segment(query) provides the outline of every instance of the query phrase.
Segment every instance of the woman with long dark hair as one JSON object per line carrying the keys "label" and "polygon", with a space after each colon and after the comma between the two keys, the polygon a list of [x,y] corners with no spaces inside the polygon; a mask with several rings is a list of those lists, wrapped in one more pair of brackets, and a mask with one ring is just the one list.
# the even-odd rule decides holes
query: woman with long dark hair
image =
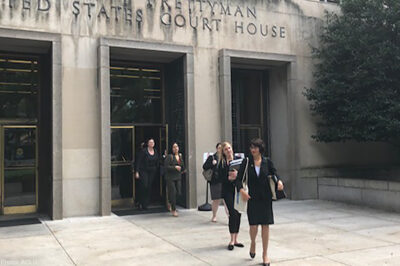
{"label": "woman with long dark hair", "polygon": [[233,150],[231,144],[228,142],[224,142],[222,145],[222,155],[218,163],[218,174],[222,181],[222,192],[223,198],[225,202],[229,212],[229,230],[231,238],[228,246],[228,250],[233,250],[235,246],[238,247],[244,247],[243,243],[239,243],[237,239],[239,231],[240,225],[241,214],[234,208],[235,186],[237,174],[236,170],[230,170],[230,163],[235,159]]}
{"label": "woman with long dark hair", "polygon": [[[268,255],[269,229],[269,225],[274,223],[274,219],[272,205],[272,193],[269,180],[270,176],[274,175],[278,177],[277,189],[281,190],[285,189],[283,183],[276,174],[276,170],[271,160],[263,155],[265,151],[264,142],[260,139],[252,139],[250,146],[250,154],[248,158],[244,159],[239,171],[237,181],[236,183],[238,191],[240,191],[242,198],[248,201],[247,210],[248,219],[250,227],[250,236],[251,240],[250,257],[254,258],[256,254],[256,238],[259,226],[260,224],[262,229],[263,257],[263,265],[270,266],[270,261]],[[248,193],[243,189],[242,182],[247,163],[247,167]]]}
{"label": "woman with long dark hair", "polygon": [[140,197],[139,201],[142,209],[146,210],[149,204],[152,191],[153,182],[155,178],[159,172],[159,167],[160,165],[159,160],[159,156],[155,148],[155,143],[154,139],[150,138],[147,142],[146,148],[141,152],[141,156],[138,160],[137,169],[136,176],[135,174],[136,179],[139,179],[140,187]]}
{"label": "woman with long dark hair", "polygon": [[[220,203],[223,199],[222,192],[222,181],[218,174],[218,162],[222,155],[222,144],[217,142],[216,148],[216,152],[212,155],[209,156],[203,165],[204,170],[212,169],[213,173],[212,178],[210,182],[210,188],[212,204],[212,216],[211,221],[215,223],[217,220],[217,213]],[[223,201],[225,209],[226,214],[229,215],[225,202]]]}
{"label": "woman with long dark hair", "polygon": [[165,173],[165,177],[167,184],[168,198],[171,208],[172,215],[175,217],[178,217],[178,213],[176,209],[176,199],[181,193],[181,179],[185,168],[184,163],[182,156],[179,152],[179,146],[175,141],[170,149],[172,154],[168,154],[164,162]]}

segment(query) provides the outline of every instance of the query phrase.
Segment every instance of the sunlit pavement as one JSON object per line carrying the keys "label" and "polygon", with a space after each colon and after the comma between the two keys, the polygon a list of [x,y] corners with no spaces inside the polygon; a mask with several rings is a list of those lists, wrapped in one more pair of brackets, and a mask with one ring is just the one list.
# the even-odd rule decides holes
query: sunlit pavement
{"label": "sunlit pavement", "polygon": [[[259,265],[262,261],[261,237],[257,238],[257,255],[253,261],[249,256],[249,239],[247,217],[243,215],[239,240],[245,244],[245,248],[236,248],[232,251],[226,250],[229,239],[226,214],[221,206],[217,223],[210,223],[211,213],[194,210],[179,210],[180,217],[174,218],[168,213],[129,216],[89,217],[64,219],[60,221],[43,220],[41,224],[7,227],[0,228],[0,265],[184,265]],[[271,228],[269,255],[273,265],[400,265],[400,214],[387,212],[338,203],[322,201],[282,201],[274,204],[275,224]]]}

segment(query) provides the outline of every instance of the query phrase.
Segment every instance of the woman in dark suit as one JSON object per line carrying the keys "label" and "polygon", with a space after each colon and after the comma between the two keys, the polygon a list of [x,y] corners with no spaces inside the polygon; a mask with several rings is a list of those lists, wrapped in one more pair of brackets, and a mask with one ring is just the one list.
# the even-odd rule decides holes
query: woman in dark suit
{"label": "woman in dark suit", "polygon": [[[212,217],[211,221],[215,223],[216,221],[217,223],[217,212],[221,201],[223,197],[222,196],[222,182],[218,174],[218,167],[217,167],[219,159],[222,155],[222,145],[221,143],[217,143],[216,147],[216,151],[217,152],[212,155],[210,155],[204,163],[203,166],[203,170],[213,169],[213,173],[212,178],[210,182],[210,186],[212,205]],[[229,215],[225,202],[224,203],[225,210],[227,215]]]}
{"label": "woman in dark suit", "polygon": [[230,162],[235,159],[233,150],[229,142],[224,142],[222,145],[222,155],[218,163],[218,174],[221,179],[222,183],[222,195],[229,212],[229,230],[231,237],[230,241],[228,245],[228,250],[233,250],[235,246],[238,247],[244,247],[243,243],[239,243],[237,239],[239,231],[241,215],[234,207],[235,187],[235,183],[237,175],[237,170],[231,171],[229,169]]}
{"label": "woman in dark suit", "polygon": [[184,163],[182,158],[182,154],[179,153],[179,147],[177,143],[173,143],[171,150],[172,150],[172,154],[168,154],[164,162],[165,173],[165,177],[167,184],[168,194],[168,198],[171,208],[172,215],[175,217],[179,217],[176,208],[176,197],[181,194],[181,177],[184,170]]}
{"label": "woman in dark suit", "polygon": [[[268,251],[269,233],[269,225],[274,223],[272,204],[272,194],[269,182],[269,175],[276,175],[276,170],[271,160],[263,155],[265,151],[264,142],[260,139],[255,139],[251,141],[249,158],[244,160],[240,168],[236,184],[238,190],[241,194],[243,199],[248,201],[247,212],[250,229],[251,244],[250,251],[251,258],[255,258],[256,248],[256,238],[259,224],[262,228],[263,258],[263,265],[267,265],[269,266],[270,262],[267,251]],[[247,163],[248,161],[248,193],[242,188],[242,182]],[[283,191],[283,182],[278,178],[277,188]]]}
{"label": "woman in dark suit", "polygon": [[159,167],[160,165],[159,160],[159,156],[155,148],[155,143],[154,139],[149,139],[147,142],[147,147],[142,151],[139,160],[138,158],[137,171],[135,176],[140,182],[140,188],[141,192],[140,193],[141,197],[140,201],[142,209],[146,210],[149,204],[151,195],[153,182],[155,178],[159,172]]}

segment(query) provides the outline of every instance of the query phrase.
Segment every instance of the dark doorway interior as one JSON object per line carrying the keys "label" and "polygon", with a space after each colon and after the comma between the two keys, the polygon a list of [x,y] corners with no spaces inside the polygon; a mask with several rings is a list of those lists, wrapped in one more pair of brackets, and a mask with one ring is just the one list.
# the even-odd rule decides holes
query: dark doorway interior
{"label": "dark doorway interior", "polygon": [[[176,141],[181,145],[181,153],[185,154],[184,143],[185,143],[184,126],[183,63],[182,58],[175,60],[168,59],[168,62],[152,62],[128,60],[129,56],[120,56],[117,52],[110,65],[111,97],[111,117],[112,181],[112,204],[114,210],[135,208],[135,200],[141,187],[134,176],[135,163],[144,143],[150,138],[154,139],[162,164],[165,154],[169,152],[169,143]],[[167,203],[165,179],[160,171],[153,183],[152,188],[150,208],[159,208]],[[183,195],[179,202],[184,203],[186,199]]]}
{"label": "dark doorway interior", "polygon": [[[136,154],[135,158],[139,158],[137,156],[141,150],[141,146],[147,139],[153,138],[156,144],[155,148],[159,153],[161,159],[166,149],[167,142],[166,135],[166,127],[160,126],[135,126],[135,140]],[[165,196],[165,182],[160,172],[157,177],[152,186],[151,203],[154,206],[159,206],[164,204],[166,199]],[[135,196],[139,193],[140,186],[138,186],[136,181],[136,190]]]}
{"label": "dark doorway interior", "polygon": [[46,42],[26,41],[0,38],[0,152],[0,174],[1,202],[0,213],[6,215],[14,215],[30,213],[37,213],[52,216],[52,115],[51,110],[52,103],[51,44]]}
{"label": "dark doorway interior", "polygon": [[235,152],[238,152],[248,154],[250,140],[254,138],[259,138],[263,139],[265,143],[268,143],[268,78],[268,72],[263,70],[240,69],[232,68],[232,115],[233,137],[233,144]]}
{"label": "dark doorway interior", "polygon": [[[180,152],[185,156],[186,154],[185,139],[185,130],[186,126],[185,121],[185,99],[183,62],[183,56],[167,64],[165,73],[166,79],[166,111],[166,119],[168,126],[168,145],[169,143],[168,152],[170,153],[171,146],[173,142],[177,142],[180,148]],[[187,182],[185,173],[182,177],[182,194],[177,199],[177,204],[186,208]]]}

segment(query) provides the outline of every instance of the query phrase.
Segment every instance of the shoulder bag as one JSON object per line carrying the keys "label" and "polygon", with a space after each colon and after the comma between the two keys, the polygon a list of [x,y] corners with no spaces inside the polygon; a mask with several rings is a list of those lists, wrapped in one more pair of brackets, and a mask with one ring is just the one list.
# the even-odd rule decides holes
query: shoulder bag
{"label": "shoulder bag", "polygon": [[[234,207],[238,212],[243,213],[247,211],[247,201],[243,200],[242,196],[239,190],[238,192],[235,187],[235,190]],[[248,193],[248,169],[249,159],[247,158],[245,170],[243,174],[242,185],[243,190],[247,193]]]}
{"label": "shoulder bag", "polygon": [[270,188],[272,193],[272,200],[275,201],[286,198],[286,194],[284,190],[279,190],[277,189],[278,181],[279,181],[277,176],[275,175],[268,175],[269,183]]}
{"label": "shoulder bag", "polygon": [[[215,169],[211,168],[206,170],[203,169],[202,174],[203,176],[207,182],[211,182],[213,175],[214,170]],[[213,158],[214,160],[214,155]]]}

